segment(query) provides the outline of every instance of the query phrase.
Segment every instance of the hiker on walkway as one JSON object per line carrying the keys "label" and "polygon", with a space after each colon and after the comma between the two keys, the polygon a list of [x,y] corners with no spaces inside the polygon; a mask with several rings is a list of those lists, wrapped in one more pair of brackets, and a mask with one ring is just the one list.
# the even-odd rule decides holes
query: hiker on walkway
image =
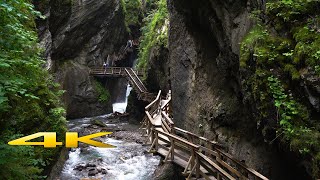
{"label": "hiker on walkway", "polygon": [[104,75],[106,73],[107,63],[105,61],[103,64],[104,71]]}
{"label": "hiker on walkway", "polygon": [[127,49],[128,48],[132,48],[133,43],[131,39],[127,41],[127,44],[124,50],[125,52]]}

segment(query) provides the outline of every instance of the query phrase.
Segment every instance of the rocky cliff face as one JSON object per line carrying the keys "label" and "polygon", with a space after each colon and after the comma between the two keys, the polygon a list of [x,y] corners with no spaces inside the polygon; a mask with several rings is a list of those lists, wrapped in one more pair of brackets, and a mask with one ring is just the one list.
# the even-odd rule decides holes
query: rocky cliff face
{"label": "rocky cliff face", "polygon": [[[104,103],[99,102],[98,91],[94,84],[94,79],[89,76],[89,67],[101,67],[109,54],[117,53],[122,45],[125,45],[128,35],[124,21],[124,15],[119,0],[79,0],[75,1],[67,0],[59,0],[57,1],[35,2],[36,6],[46,15],[46,19],[38,22],[39,34],[42,46],[46,49],[45,54],[47,61],[47,68],[51,70],[57,80],[66,92],[63,98],[67,109],[67,114],[68,118],[74,118],[97,115],[103,113],[110,112],[112,102]],[[109,91],[114,92],[113,87],[109,85]]]}
{"label": "rocky cliff face", "polygon": [[282,155],[277,148],[264,144],[260,134],[256,131],[257,123],[252,117],[249,108],[244,105],[242,91],[240,86],[239,71],[239,53],[241,40],[251,27],[252,23],[249,18],[250,11],[255,7],[262,7],[261,1],[251,1],[247,0],[237,1],[210,0],[198,2],[200,1],[169,0],[168,5],[170,13],[169,46],[169,59],[170,77],[173,100],[173,104],[174,120],[176,125],[222,143],[226,146],[229,152],[241,160],[245,160],[246,164],[256,169],[263,174],[273,179],[296,178],[301,175],[299,171],[292,172],[296,167],[290,165],[289,158]]}

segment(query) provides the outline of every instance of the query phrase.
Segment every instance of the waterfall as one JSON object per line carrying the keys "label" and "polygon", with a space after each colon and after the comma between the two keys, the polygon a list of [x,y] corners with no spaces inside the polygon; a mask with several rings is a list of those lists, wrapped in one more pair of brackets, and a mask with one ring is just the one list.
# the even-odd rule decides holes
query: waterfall
{"label": "waterfall", "polygon": [[122,113],[126,112],[127,105],[128,99],[129,96],[132,89],[132,88],[128,83],[127,87],[126,92],[125,102],[117,102],[113,104],[113,112],[118,112]]}

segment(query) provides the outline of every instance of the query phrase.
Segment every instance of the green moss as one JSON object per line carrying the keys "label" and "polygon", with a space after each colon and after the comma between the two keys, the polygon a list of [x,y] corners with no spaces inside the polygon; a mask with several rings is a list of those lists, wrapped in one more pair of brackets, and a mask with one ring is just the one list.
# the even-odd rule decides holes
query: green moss
{"label": "green moss", "polygon": [[105,103],[109,101],[110,99],[110,94],[108,90],[104,87],[103,87],[101,83],[95,80],[94,82],[95,88],[98,94],[99,94],[98,97],[99,102]]}
{"label": "green moss", "polygon": [[140,69],[146,70],[147,63],[150,56],[151,49],[156,46],[167,46],[168,36],[168,14],[166,0],[159,0],[157,3],[157,8],[143,20],[145,24],[142,29],[142,38],[139,49],[138,59],[139,59],[137,67]]}
{"label": "green moss", "polygon": [[267,22],[272,21],[272,23],[265,23],[261,20],[257,20],[257,25],[253,28],[243,40],[241,47],[240,66],[243,71],[251,72],[245,79],[243,85],[251,93],[251,97],[256,101],[256,107],[258,110],[257,119],[272,118],[277,120],[278,124],[276,127],[278,135],[283,134],[282,141],[284,145],[289,145],[291,150],[301,154],[305,157],[311,157],[314,165],[313,172],[315,176],[319,174],[319,165],[320,161],[319,156],[320,145],[319,132],[320,132],[319,123],[313,121],[306,104],[304,104],[301,95],[292,93],[295,88],[293,85],[299,83],[301,77],[300,73],[304,69],[314,69],[319,75],[320,45],[320,30],[319,11],[314,7],[319,7],[320,2],[303,0],[304,1],[275,1],[267,3],[266,14]]}
{"label": "green moss", "polygon": [[284,71],[290,73],[291,76],[293,80],[296,80],[300,78],[300,74],[299,73],[295,67],[294,65],[290,64],[286,64],[284,68]]}
{"label": "green moss", "polygon": [[141,21],[139,20],[142,19],[142,5],[140,0],[125,0],[126,13],[126,17],[125,18],[128,25],[131,25],[140,26]]}
{"label": "green moss", "polygon": [[128,27],[133,26],[140,27],[141,23],[141,18],[142,20],[143,14],[142,5],[140,0],[120,0],[121,6],[123,10],[125,17],[125,24],[127,28],[127,31],[130,32],[130,28]]}

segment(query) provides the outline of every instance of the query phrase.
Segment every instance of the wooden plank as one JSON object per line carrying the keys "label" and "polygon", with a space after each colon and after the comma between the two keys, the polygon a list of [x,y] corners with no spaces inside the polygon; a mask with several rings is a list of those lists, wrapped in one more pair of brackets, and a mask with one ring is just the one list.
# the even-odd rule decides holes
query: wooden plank
{"label": "wooden plank", "polygon": [[158,115],[154,118],[150,119],[152,124],[157,127],[161,127],[162,125],[161,117],[162,116]]}
{"label": "wooden plank", "polygon": [[[173,163],[174,163],[182,167],[185,167],[187,164],[187,162],[179,157],[175,157]],[[158,151],[159,154],[163,156],[166,156],[168,152],[161,148],[159,148]]]}
{"label": "wooden plank", "polygon": [[164,121],[162,121],[162,125],[164,125],[162,127],[167,130],[165,131],[169,133],[171,132],[171,129],[168,124]]}
{"label": "wooden plank", "polygon": [[222,175],[226,178],[230,179],[231,180],[235,180],[235,178],[233,177],[224,170],[218,165],[211,160],[201,153],[196,152],[196,154],[200,157],[202,157],[200,158],[208,163]]}
{"label": "wooden plank", "polygon": [[217,162],[227,169],[232,173],[236,175],[238,177],[243,177],[243,175],[235,169],[225,162],[219,158],[215,159],[217,160]]}
{"label": "wooden plank", "polygon": [[170,119],[172,118],[170,118],[162,111],[161,113],[162,115],[166,120],[167,121],[172,125],[174,125],[174,122]]}
{"label": "wooden plank", "polygon": [[170,103],[170,99],[166,99],[168,100],[162,100],[161,106],[161,110],[162,109],[168,105]]}
{"label": "wooden plank", "polygon": [[210,168],[210,164],[209,164],[205,161],[201,161],[200,159],[200,164],[202,168],[206,170],[208,174],[214,175],[217,174],[217,170],[212,168]]}
{"label": "wooden plank", "polygon": [[140,93],[144,91],[143,90],[141,87],[140,88],[138,83],[131,73],[132,72],[128,70],[130,69],[125,69],[126,72],[128,77],[132,80],[130,81],[134,81],[133,82],[140,92]]}
{"label": "wooden plank", "polygon": [[231,160],[241,167],[248,171],[248,173],[254,176],[255,176],[260,179],[265,180],[270,180],[264,176],[256,171],[254,169],[250,168],[244,164],[233,157],[233,156],[218,149],[215,150],[220,153],[224,156]]}
{"label": "wooden plank", "polygon": [[130,68],[132,72],[137,80],[141,85],[145,93],[146,91],[147,93],[147,88],[145,87],[143,83],[137,75],[132,69],[133,68]]}

